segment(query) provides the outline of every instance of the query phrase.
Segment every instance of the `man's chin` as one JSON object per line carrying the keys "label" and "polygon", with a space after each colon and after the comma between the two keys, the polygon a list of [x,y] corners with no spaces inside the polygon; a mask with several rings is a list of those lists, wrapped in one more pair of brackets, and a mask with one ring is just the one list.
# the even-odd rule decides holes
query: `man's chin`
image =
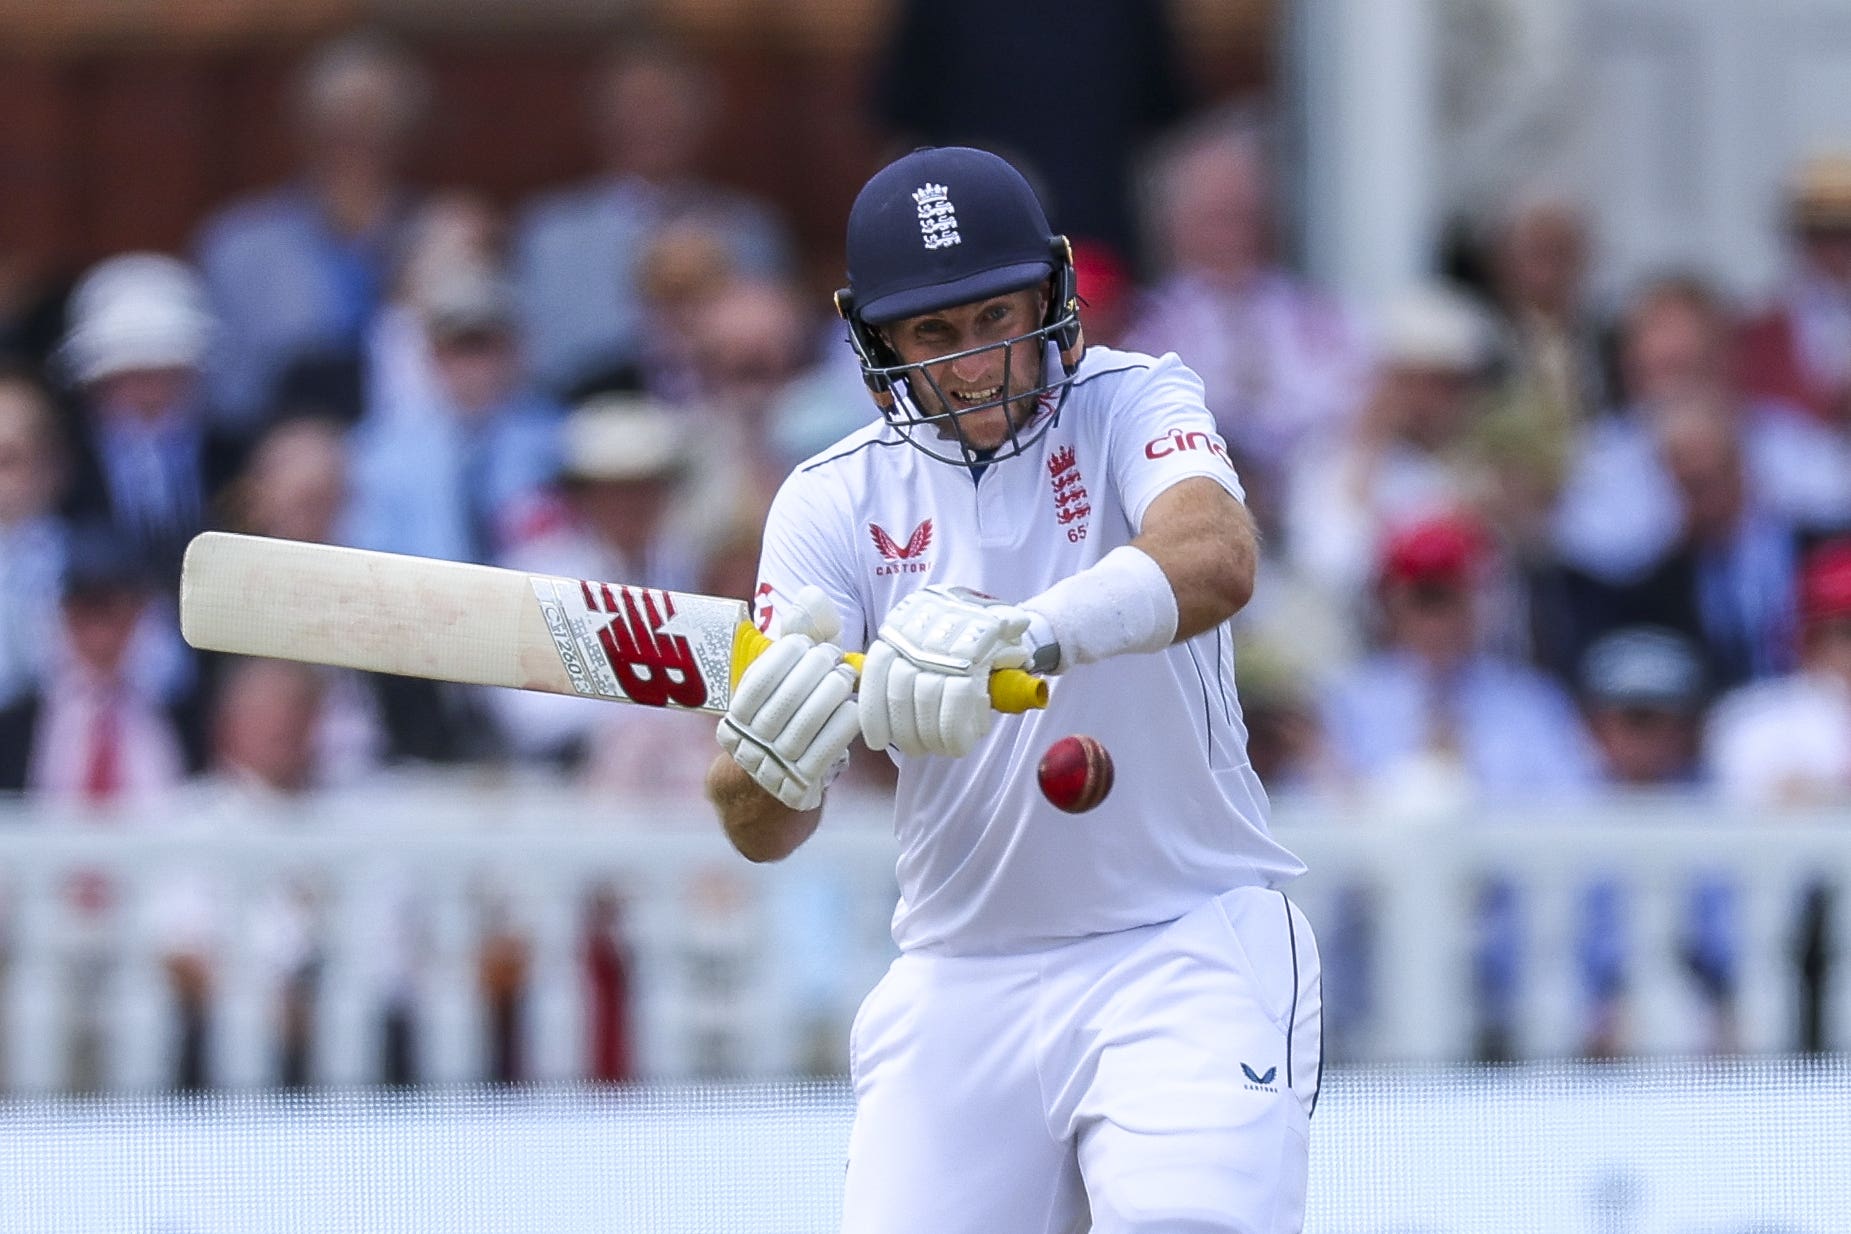
{"label": "man's chin", "polygon": [[1011,421],[1014,432],[1020,433],[1033,419],[1038,406],[1034,398],[1020,397],[1009,403],[943,420],[937,426],[938,435],[947,439],[962,438],[964,444],[974,450],[985,451],[998,449],[1009,442],[1012,436]]}

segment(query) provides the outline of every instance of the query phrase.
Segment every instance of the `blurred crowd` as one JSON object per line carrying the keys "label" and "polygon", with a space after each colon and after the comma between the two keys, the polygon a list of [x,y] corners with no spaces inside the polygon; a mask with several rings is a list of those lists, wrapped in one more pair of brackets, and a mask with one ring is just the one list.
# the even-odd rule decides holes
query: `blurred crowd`
{"label": "blurred crowd", "polygon": [[[704,140],[720,117],[710,67],[668,39],[636,38],[613,51],[591,104],[602,170],[504,212],[473,191],[414,184],[404,171],[433,98],[414,56],[368,36],[317,49],[290,96],[295,175],[211,212],[184,253],[120,253],[85,271],[61,303],[0,309],[0,787],[64,801],[137,801],[190,786],[277,796],[357,783],[390,767],[486,763],[538,769],[604,791],[692,800],[712,751],[708,721],[572,700],[194,657],[177,637],[175,590],[185,543],[208,527],[745,597],[753,592],[760,519],[789,468],[875,415],[827,297],[807,281],[779,206],[702,177]],[[1851,154],[1795,166],[1783,197],[1788,273],[1748,303],[1732,300],[1701,270],[1665,271],[1610,306],[1592,295],[1602,255],[1585,200],[1555,187],[1516,186],[1495,216],[1475,220],[1450,272],[1363,312],[1294,274],[1268,129],[1249,111],[1193,110],[1167,85],[1163,44],[1101,28],[1117,81],[1086,91],[1093,140],[1082,151],[1033,126],[989,133],[895,65],[876,104],[894,141],[986,139],[1022,162],[1075,234],[1088,341],[1180,356],[1200,373],[1265,537],[1261,585],[1239,622],[1240,684],[1256,766],[1273,792],[1358,806],[1356,817],[1409,817],[1474,801],[1584,802],[1599,793],[1675,787],[1757,806],[1851,801]],[[876,791],[891,770],[864,756],[854,774]],[[974,52],[944,73],[993,74]]]}

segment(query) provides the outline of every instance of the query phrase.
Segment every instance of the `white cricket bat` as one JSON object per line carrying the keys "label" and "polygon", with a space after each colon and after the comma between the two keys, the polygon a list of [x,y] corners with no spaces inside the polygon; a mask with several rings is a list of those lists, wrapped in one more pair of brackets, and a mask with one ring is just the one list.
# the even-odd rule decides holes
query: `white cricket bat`
{"label": "white cricket bat", "polygon": [[[716,713],[725,712],[740,673],[770,641],[752,625],[745,601],[624,584],[572,579],[428,558],[208,531],[194,538],[184,556],[180,602],[182,637],[195,648],[473,684],[482,684]],[[1046,705],[1047,682],[1019,670],[998,670],[991,677],[991,699],[999,711],[1017,712]]]}

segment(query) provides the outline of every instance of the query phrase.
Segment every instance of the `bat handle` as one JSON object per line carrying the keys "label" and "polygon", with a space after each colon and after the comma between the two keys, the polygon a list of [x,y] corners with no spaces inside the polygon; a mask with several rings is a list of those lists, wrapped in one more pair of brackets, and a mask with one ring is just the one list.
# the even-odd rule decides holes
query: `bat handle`
{"label": "bat handle", "polygon": [[[992,706],[997,712],[1016,714],[1046,707],[1050,687],[1045,679],[1015,668],[993,670],[989,680],[989,694]],[[750,663],[773,642],[749,622],[742,622],[735,628],[730,679],[735,687]],[[845,654],[845,660],[859,675],[864,658],[861,653]]]}

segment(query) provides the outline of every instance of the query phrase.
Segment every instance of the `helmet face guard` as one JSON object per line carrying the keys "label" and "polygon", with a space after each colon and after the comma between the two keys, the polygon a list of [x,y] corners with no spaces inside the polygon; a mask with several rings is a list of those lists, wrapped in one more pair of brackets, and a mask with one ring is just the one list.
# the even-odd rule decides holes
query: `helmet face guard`
{"label": "helmet face guard", "polygon": [[[1067,304],[1057,319],[1016,337],[910,364],[902,363],[873,327],[850,323],[850,339],[861,362],[861,372],[885,420],[913,447],[941,462],[968,466],[1011,458],[1034,445],[1058,418],[1078,364],[1067,364],[1058,338],[1079,328],[1079,315]],[[928,368],[991,352],[1003,352],[1003,388],[996,398],[962,407],[930,373]],[[1009,435],[993,450],[979,450],[964,432],[964,416],[986,413],[995,407],[1008,407]],[[1032,373],[1030,389],[1016,390],[1018,375]]]}
{"label": "helmet face guard", "polygon": [[[973,466],[1019,455],[1033,446],[1056,421],[1084,350],[1071,252],[1065,237],[1055,237],[1051,252],[1052,275],[1048,310],[1041,327],[1008,339],[911,363],[902,362],[876,325],[866,322],[856,310],[853,294],[846,289],[836,294],[837,309],[848,323],[851,344],[860,363],[864,379],[882,415],[908,443],[935,460],[962,466]],[[993,400],[960,407],[929,372],[930,368],[999,350],[1003,353],[1002,392]],[[962,419],[1004,406],[1009,407],[1007,438],[995,449],[979,449],[970,443]],[[1032,387],[1012,393],[1013,378],[1030,367],[1037,374]]]}

